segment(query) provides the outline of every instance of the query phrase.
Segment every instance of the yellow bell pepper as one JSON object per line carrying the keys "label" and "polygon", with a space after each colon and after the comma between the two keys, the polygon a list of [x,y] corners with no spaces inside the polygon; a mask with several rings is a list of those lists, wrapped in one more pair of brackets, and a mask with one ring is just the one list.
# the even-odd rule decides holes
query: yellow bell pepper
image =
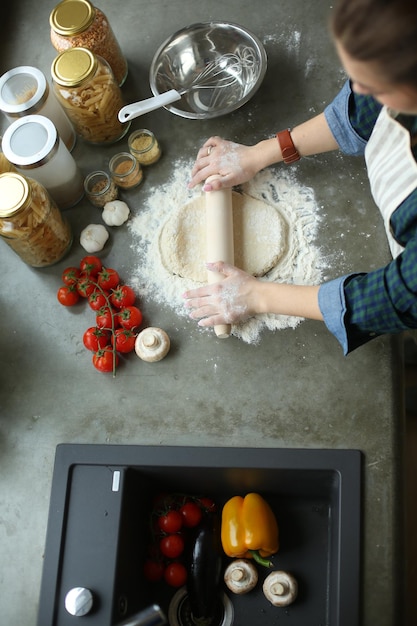
{"label": "yellow bell pepper", "polygon": [[264,558],[275,554],[279,547],[279,532],[276,518],[268,503],[258,493],[249,493],[245,497],[235,496],[226,502],[223,508],[221,526],[221,540],[224,552],[231,557],[241,557],[248,558],[252,557],[258,562],[265,566],[269,567],[273,564]]}

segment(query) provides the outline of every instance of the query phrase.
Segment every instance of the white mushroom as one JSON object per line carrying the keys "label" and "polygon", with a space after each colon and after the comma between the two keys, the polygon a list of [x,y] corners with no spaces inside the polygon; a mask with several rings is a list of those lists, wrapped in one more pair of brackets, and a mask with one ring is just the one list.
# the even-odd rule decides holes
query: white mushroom
{"label": "white mushroom", "polygon": [[169,351],[170,347],[170,340],[166,332],[160,328],[154,327],[148,327],[141,331],[138,335],[135,342],[135,353],[143,360],[149,362],[155,362],[163,359]]}
{"label": "white mushroom", "polygon": [[248,560],[244,559],[236,559],[229,564],[226,569],[224,575],[224,581],[228,588],[235,594],[244,594],[249,592],[256,586],[258,579],[258,573],[254,564]]}
{"label": "white mushroom", "polygon": [[273,571],[265,579],[263,585],[263,591],[265,596],[274,606],[281,607],[289,605],[296,599],[298,591],[298,584],[294,577],[290,574],[284,571]]}

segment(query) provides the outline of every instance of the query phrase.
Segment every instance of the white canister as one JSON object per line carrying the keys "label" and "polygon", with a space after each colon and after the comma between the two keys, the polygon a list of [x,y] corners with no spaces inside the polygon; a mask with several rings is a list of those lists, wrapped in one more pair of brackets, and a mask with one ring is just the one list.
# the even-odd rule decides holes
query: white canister
{"label": "white canister", "polygon": [[76,134],[72,124],[52,90],[50,89],[44,74],[39,69],[29,66],[20,66],[8,71],[0,77],[0,108],[10,122],[21,117],[32,114],[42,115],[50,119],[54,124],[62,140],[70,152],[76,143]]}
{"label": "white canister", "polygon": [[36,180],[44,186],[61,209],[66,209],[76,204],[84,195],[83,177],[73,157],[59,136],[56,128],[50,119],[39,115],[28,115],[15,121],[6,129],[2,141],[2,150],[7,159],[24,175]]}

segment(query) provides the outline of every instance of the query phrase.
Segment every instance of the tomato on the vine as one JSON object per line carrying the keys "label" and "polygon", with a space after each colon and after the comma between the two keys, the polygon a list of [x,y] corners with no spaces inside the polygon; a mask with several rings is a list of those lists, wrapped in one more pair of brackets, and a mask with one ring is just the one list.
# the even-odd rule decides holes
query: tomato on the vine
{"label": "tomato on the vine", "polygon": [[164,572],[164,566],[162,562],[151,559],[148,559],[144,565],[144,572],[145,578],[149,581],[153,582],[157,582],[163,578]]}
{"label": "tomato on the vine", "polygon": [[96,289],[94,282],[92,282],[91,277],[86,274],[81,273],[77,283],[77,290],[81,297],[88,298],[91,293]]}
{"label": "tomato on the vine", "polygon": [[208,497],[202,497],[198,498],[198,501],[203,510],[207,512],[212,512],[216,511],[216,505],[212,499]]}
{"label": "tomato on the vine", "polygon": [[118,285],[116,289],[113,290],[110,296],[110,301],[116,308],[121,309],[127,306],[130,306],[134,304],[136,297],[134,290],[130,286],[126,285]]}
{"label": "tomato on the vine", "polygon": [[68,267],[66,268],[65,268],[62,274],[62,280],[65,285],[69,285],[77,283],[78,280],[81,273],[80,269],[76,267]]}
{"label": "tomato on the vine", "polygon": [[70,284],[68,285],[64,285],[59,288],[57,294],[57,298],[60,303],[65,306],[72,306],[76,304],[79,300],[80,296],[78,292],[75,284]]}
{"label": "tomato on the vine", "polygon": [[183,525],[190,528],[197,526],[201,521],[203,514],[201,508],[194,502],[188,501],[180,508],[179,512],[182,517]]}
{"label": "tomato on the vine", "polygon": [[104,306],[99,309],[96,313],[96,325],[100,328],[110,329],[117,328],[119,325],[118,317],[108,306]]}
{"label": "tomato on the vine", "polygon": [[113,367],[118,365],[119,359],[117,353],[113,353],[113,348],[110,346],[106,346],[100,349],[94,354],[92,359],[94,367],[101,372],[109,373],[113,371]]}
{"label": "tomato on the vine", "polygon": [[92,255],[87,256],[83,257],[80,263],[80,271],[90,276],[95,277],[101,271],[102,267],[102,263],[99,257]]}
{"label": "tomato on the vine", "polygon": [[179,557],[183,553],[185,545],[183,537],[179,534],[170,534],[163,537],[160,541],[159,547],[162,554],[168,558],[173,559]]}
{"label": "tomato on the vine", "polygon": [[97,283],[102,289],[106,291],[110,291],[118,286],[120,282],[120,278],[118,273],[115,269],[103,267],[97,276]]}
{"label": "tomato on the vine", "polygon": [[135,347],[136,335],[130,330],[122,328],[117,328],[111,338],[111,342],[114,347],[114,344],[117,352],[124,353],[128,353],[133,351]]}
{"label": "tomato on the vine", "polygon": [[107,301],[106,297],[108,297],[108,293],[95,288],[88,297],[88,301],[89,305],[92,310],[97,311],[102,307],[107,305]]}
{"label": "tomato on the vine", "polygon": [[158,517],[158,528],[162,531],[168,533],[177,533],[181,528],[183,523],[183,519],[181,513],[176,510],[169,510],[168,512]]}
{"label": "tomato on the vine", "polygon": [[111,332],[107,330],[97,327],[89,327],[85,332],[83,336],[83,343],[85,347],[89,350],[96,352],[101,349],[110,344]]}
{"label": "tomato on the vine", "polygon": [[138,328],[141,324],[143,319],[142,313],[138,307],[132,306],[127,306],[120,310],[118,314],[119,323],[123,328],[131,330]]}
{"label": "tomato on the vine", "polygon": [[173,587],[182,587],[185,583],[187,579],[187,571],[184,565],[180,562],[174,562],[167,565],[164,572],[164,578],[167,584]]}

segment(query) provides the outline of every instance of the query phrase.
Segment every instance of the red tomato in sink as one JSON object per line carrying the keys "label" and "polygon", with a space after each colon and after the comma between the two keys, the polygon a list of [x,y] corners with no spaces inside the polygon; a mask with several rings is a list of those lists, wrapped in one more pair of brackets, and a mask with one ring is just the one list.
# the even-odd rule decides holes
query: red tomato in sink
{"label": "red tomato in sink", "polygon": [[182,586],[185,584],[187,577],[187,571],[185,567],[182,563],[178,562],[174,562],[167,565],[164,572],[164,578],[167,584],[173,587],[177,588]]}
{"label": "red tomato in sink", "polygon": [[168,558],[173,559],[179,557],[183,553],[185,545],[184,540],[182,536],[178,534],[170,534],[165,536],[161,539],[159,544],[161,553]]}
{"label": "red tomato in sink", "polygon": [[165,514],[158,517],[158,528],[166,533],[177,533],[181,528],[183,523],[183,519],[181,513],[176,510],[170,510]]}
{"label": "red tomato in sink", "polygon": [[202,518],[202,511],[200,507],[196,503],[192,502],[186,502],[180,509],[179,511],[182,517],[183,522],[185,526],[191,528],[197,526],[200,522]]}

